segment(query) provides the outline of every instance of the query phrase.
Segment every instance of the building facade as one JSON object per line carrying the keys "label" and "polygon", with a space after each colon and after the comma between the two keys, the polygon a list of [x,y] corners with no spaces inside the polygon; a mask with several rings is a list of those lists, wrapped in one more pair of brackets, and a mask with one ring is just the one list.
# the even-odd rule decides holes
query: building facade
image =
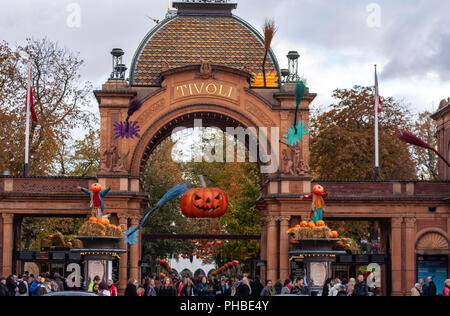
{"label": "building facade", "polygon": [[[442,264],[449,270],[450,194],[449,169],[440,165],[442,180],[437,182],[415,181],[357,181],[312,179],[309,168],[309,141],[307,137],[293,149],[279,142],[292,124],[295,114],[295,84],[283,79],[283,73],[273,52],[269,51],[266,67],[267,79],[266,87],[261,84],[264,39],[250,24],[232,14],[236,4],[225,1],[208,2],[198,1],[173,2],[177,12],[172,12],[149,32],[138,48],[132,62],[129,79],[125,81],[124,66],[118,63],[112,74],[100,90],[94,92],[100,108],[100,148],[101,160],[98,178],[36,178],[0,177],[0,243],[2,247],[0,262],[3,276],[20,270],[23,265],[17,253],[21,251],[21,222],[25,216],[48,216],[83,217],[90,214],[89,201],[77,188],[97,181],[105,186],[113,187],[105,202],[113,224],[136,226],[142,217],[143,205],[146,201],[146,193],[142,191],[140,180],[148,159],[157,146],[178,127],[193,127],[200,119],[204,127],[213,126],[221,129],[234,128],[250,129],[266,137],[259,139],[259,147],[266,147],[270,160],[259,160],[261,170],[276,165],[275,171],[261,174],[262,195],[257,205],[261,215],[261,279],[275,280],[288,278],[291,274],[289,252],[291,246],[286,231],[301,220],[309,218],[311,203],[302,200],[302,196],[310,193],[313,185],[320,182],[330,194],[327,203],[326,220],[376,220],[380,226],[382,248],[387,257],[383,262],[381,274],[386,294],[407,295],[421,273],[427,273],[435,263],[442,271]],[[120,257],[119,285],[123,290],[129,277],[140,278],[141,239],[137,244],[123,247],[128,251]],[[449,105],[445,105],[434,116],[439,127],[439,147],[448,154],[449,135],[448,112]],[[120,129],[126,120],[129,104],[134,99],[140,100],[144,105],[129,119],[140,127],[140,137],[126,137]],[[317,95],[308,91],[300,105],[299,120],[308,125],[310,104]]]}

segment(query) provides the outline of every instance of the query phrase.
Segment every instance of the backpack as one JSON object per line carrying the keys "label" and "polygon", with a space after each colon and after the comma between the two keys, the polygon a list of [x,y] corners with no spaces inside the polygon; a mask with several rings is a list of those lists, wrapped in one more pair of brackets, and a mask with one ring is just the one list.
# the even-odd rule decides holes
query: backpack
{"label": "backpack", "polygon": [[21,294],[22,295],[27,293],[27,288],[24,281],[18,281],[18,285],[17,283],[19,294]]}

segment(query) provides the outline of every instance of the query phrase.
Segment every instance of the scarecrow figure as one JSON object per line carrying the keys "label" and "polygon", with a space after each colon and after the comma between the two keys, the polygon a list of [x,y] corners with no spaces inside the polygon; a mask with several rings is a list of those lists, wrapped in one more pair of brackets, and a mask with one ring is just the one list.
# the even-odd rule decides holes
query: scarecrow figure
{"label": "scarecrow figure", "polygon": [[80,187],[81,191],[90,196],[91,199],[90,206],[92,210],[91,215],[98,218],[103,217],[104,211],[104,197],[110,192],[111,188],[110,186],[102,192],[102,187],[100,184],[96,183],[91,185],[90,190]]}
{"label": "scarecrow figure", "polygon": [[323,187],[319,185],[315,185],[313,188],[313,193],[310,194],[303,197],[303,200],[312,200],[312,208],[310,218],[311,216],[314,223],[315,225],[319,220],[323,220],[324,214],[325,204],[324,199],[329,195],[325,192]]}

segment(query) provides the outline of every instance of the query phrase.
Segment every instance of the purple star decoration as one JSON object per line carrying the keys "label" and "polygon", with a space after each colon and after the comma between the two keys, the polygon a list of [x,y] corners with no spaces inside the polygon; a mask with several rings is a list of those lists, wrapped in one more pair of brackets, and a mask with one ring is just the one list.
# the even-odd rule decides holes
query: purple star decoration
{"label": "purple star decoration", "polygon": [[126,121],[122,121],[120,122],[115,122],[113,130],[115,139],[122,138],[133,139],[134,137],[139,138],[140,138],[140,128],[137,121],[130,121],[127,129],[127,123]]}

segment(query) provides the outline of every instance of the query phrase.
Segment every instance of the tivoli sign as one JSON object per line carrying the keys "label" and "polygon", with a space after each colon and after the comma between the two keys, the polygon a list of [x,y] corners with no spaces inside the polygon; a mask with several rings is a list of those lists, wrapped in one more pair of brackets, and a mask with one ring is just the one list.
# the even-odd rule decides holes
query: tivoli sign
{"label": "tivoli sign", "polygon": [[194,81],[174,85],[173,89],[174,99],[177,99],[194,96],[219,97],[231,99],[237,101],[238,99],[237,89],[232,85],[227,83],[214,81],[207,81],[200,80]]}

